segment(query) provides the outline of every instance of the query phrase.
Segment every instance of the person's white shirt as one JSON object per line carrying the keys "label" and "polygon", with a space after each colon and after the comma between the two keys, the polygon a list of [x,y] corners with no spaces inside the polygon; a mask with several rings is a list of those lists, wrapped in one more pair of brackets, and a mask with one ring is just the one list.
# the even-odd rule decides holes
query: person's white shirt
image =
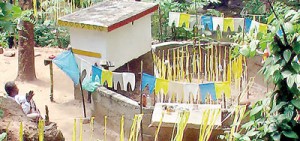
{"label": "person's white shirt", "polygon": [[10,98],[14,100],[20,105],[21,105],[23,111],[26,115],[30,113],[31,106],[29,102],[27,102],[27,100],[25,96],[19,95],[17,95],[14,97],[7,96]]}

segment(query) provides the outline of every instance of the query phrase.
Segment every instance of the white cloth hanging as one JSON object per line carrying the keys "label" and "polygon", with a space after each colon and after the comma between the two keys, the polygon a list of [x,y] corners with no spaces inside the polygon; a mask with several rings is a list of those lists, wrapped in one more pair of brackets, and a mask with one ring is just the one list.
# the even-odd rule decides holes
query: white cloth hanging
{"label": "white cloth hanging", "polygon": [[257,32],[259,28],[259,25],[260,23],[256,21],[252,20],[251,27],[250,25],[250,30],[254,30],[255,28],[255,32]]}
{"label": "white cloth hanging", "polygon": [[80,64],[81,67],[80,68],[81,74],[85,69],[86,71],[86,75],[85,79],[89,79],[88,80],[91,78],[92,66],[91,64],[90,64],[86,61],[82,59],[80,59],[81,64],[80,62],[81,66]]}
{"label": "white cloth hanging", "polygon": [[194,100],[196,100],[198,96],[199,90],[199,85],[195,83],[185,83],[183,86],[184,95],[183,100],[184,103],[187,103],[190,99],[190,94],[192,95]]}
{"label": "white cloth hanging", "polygon": [[244,18],[234,18],[234,31],[237,32],[238,32],[239,27],[241,27],[241,28],[243,32],[244,26]]}
{"label": "white cloth hanging", "polygon": [[181,101],[183,96],[182,97],[183,93],[183,87],[182,83],[177,82],[173,81],[170,81],[169,84],[169,89],[168,94],[169,102],[170,104],[173,95],[176,97],[177,101],[178,102],[180,102]]}
{"label": "white cloth hanging", "polygon": [[179,26],[180,13],[174,12],[169,12],[169,26],[173,26],[172,25],[174,21],[175,27],[177,27]]}
{"label": "white cloth hanging", "polygon": [[220,27],[220,31],[223,31],[223,26],[224,18],[222,17],[212,17],[213,25],[213,30],[216,31],[218,26]]}
{"label": "white cloth hanging", "polygon": [[124,90],[123,77],[122,73],[114,72],[113,73],[113,84],[114,90],[117,90],[118,82],[120,85],[120,89],[123,90]]}
{"label": "white cloth hanging", "polygon": [[126,91],[130,91],[127,88],[127,84],[130,84],[133,91],[135,88],[135,74],[133,73],[129,73],[125,72],[123,73],[113,72],[113,80],[114,90],[117,90],[118,82],[120,85],[120,89]]}
{"label": "white cloth hanging", "polygon": [[136,89],[135,88],[135,74],[133,73],[126,73],[128,72],[124,73],[126,72],[122,73],[123,81],[123,87],[125,91],[130,91],[126,88],[128,88],[127,86],[128,82],[131,86],[132,90]]}

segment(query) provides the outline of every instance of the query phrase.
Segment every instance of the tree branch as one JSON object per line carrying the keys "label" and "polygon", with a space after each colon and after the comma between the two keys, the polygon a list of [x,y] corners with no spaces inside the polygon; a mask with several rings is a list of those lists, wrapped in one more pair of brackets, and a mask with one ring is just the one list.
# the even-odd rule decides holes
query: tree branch
{"label": "tree branch", "polygon": [[[280,27],[283,33],[284,41],[286,46],[289,46],[287,38],[287,36],[283,27],[282,23],[280,23]],[[270,0],[268,0],[268,2],[270,5],[270,7],[274,14],[276,19],[279,20],[279,18],[274,9],[272,4]]]}

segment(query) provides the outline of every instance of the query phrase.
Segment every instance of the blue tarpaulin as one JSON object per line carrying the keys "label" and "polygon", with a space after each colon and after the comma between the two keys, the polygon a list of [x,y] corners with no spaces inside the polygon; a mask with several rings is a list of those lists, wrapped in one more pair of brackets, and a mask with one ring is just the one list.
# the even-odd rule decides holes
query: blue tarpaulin
{"label": "blue tarpaulin", "polygon": [[72,52],[69,50],[70,51],[65,51],[58,55],[53,59],[53,63],[55,64],[71,78],[75,85],[77,85],[79,83],[80,73],[79,69],[74,56]]}

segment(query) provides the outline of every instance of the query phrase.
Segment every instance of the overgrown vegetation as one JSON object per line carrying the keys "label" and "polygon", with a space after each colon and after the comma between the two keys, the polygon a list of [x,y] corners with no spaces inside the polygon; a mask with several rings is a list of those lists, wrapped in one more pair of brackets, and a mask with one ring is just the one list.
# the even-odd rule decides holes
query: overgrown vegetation
{"label": "overgrown vegetation", "polygon": [[[193,27],[194,28],[186,27],[176,27],[174,26],[170,27],[169,24],[169,12],[182,12],[190,14],[198,14],[198,10],[210,4],[211,3],[218,3],[221,1],[217,0],[204,0],[206,1],[198,0],[192,0],[191,2],[185,1],[163,0],[158,0],[155,2],[159,3],[160,7],[159,11],[154,14],[152,19],[152,37],[161,41],[173,40],[180,39],[192,39],[192,38],[197,36],[199,31],[197,26]],[[220,15],[219,11],[213,10],[207,10],[211,12],[208,13],[208,15]]]}
{"label": "overgrown vegetation", "polygon": [[[237,140],[250,140],[259,141],[268,140],[297,141],[300,137],[300,130],[299,117],[296,118],[300,108],[300,65],[299,61],[300,55],[300,10],[289,7],[283,3],[279,2],[270,4],[272,14],[267,19],[268,23],[274,27],[268,34],[252,33],[243,40],[242,39],[238,40],[240,53],[246,56],[250,57],[256,54],[257,49],[263,50],[268,49],[271,55],[266,59],[261,71],[267,81],[272,81],[275,85],[274,90],[268,95],[266,99],[259,101],[253,105],[253,109],[248,114],[250,117],[250,121],[242,126],[242,130],[234,135]],[[278,31],[281,30],[283,34],[279,37]]]}

